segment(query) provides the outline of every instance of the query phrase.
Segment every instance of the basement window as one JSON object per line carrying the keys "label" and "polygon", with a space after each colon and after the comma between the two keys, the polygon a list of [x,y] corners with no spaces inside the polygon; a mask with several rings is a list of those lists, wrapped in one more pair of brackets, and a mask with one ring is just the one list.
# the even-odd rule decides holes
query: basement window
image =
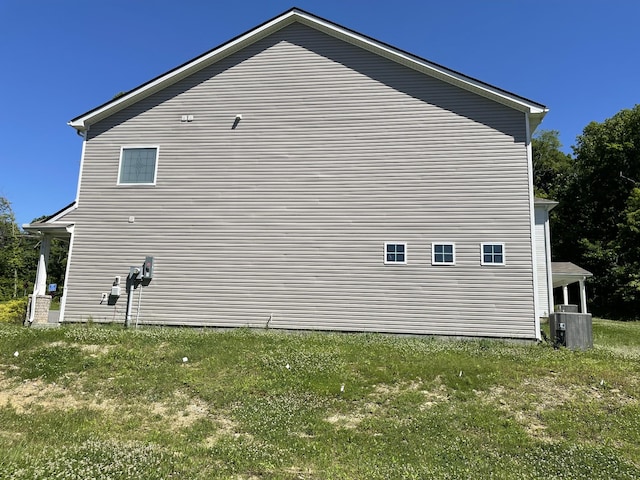
{"label": "basement window", "polygon": [[148,147],[122,147],[121,152],[118,177],[118,185],[155,185],[157,167],[158,147]]}
{"label": "basement window", "polygon": [[455,245],[452,243],[432,243],[432,265],[455,265]]}
{"label": "basement window", "polygon": [[505,250],[504,243],[481,243],[481,265],[505,265]]}
{"label": "basement window", "polygon": [[407,244],[403,242],[386,242],[384,248],[384,264],[407,264]]}

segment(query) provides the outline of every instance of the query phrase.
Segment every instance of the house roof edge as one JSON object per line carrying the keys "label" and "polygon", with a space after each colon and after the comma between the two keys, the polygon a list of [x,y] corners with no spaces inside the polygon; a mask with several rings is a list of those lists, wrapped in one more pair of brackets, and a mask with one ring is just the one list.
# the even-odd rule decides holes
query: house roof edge
{"label": "house roof edge", "polygon": [[426,74],[498,102],[525,113],[531,116],[532,130],[537,126],[548,111],[546,106],[423,58],[310,13],[297,7],[288,10],[188,61],[126,92],[122,95],[106,102],[70,120],[67,124],[81,132],[87,130],[89,126],[163,89],[269,35],[296,21],[343,40]]}

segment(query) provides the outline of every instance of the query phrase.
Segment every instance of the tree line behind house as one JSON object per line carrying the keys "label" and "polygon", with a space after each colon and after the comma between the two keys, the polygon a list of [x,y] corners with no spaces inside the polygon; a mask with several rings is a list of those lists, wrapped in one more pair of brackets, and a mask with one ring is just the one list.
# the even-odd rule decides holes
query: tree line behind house
{"label": "tree line behind house", "polygon": [[540,131],[533,139],[534,184],[537,196],[555,200],[560,203],[551,213],[551,233],[553,261],[570,261],[592,272],[594,276],[588,281],[591,311],[596,315],[616,319],[640,319],[640,104],[631,109],[625,109],[601,123],[591,122],[577,138],[571,155],[562,153],[557,131]]}
{"label": "tree line behind house", "polygon": [[[6,198],[0,196],[0,302],[17,298],[23,298],[33,291],[40,246],[40,237],[28,234],[21,229],[16,222],[10,201]],[[68,241],[53,238],[51,245],[49,260],[48,282],[56,285],[56,291],[52,293],[55,299],[59,299],[62,291],[68,248]],[[32,220],[32,222],[45,219],[45,215]]]}

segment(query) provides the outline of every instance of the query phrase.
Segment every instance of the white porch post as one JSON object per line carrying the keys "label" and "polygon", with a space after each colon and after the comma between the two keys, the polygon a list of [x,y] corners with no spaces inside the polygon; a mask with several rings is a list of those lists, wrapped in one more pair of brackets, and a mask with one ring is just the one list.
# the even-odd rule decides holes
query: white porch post
{"label": "white porch post", "polygon": [[31,304],[31,308],[29,314],[29,322],[32,323],[35,315],[37,296],[46,294],[47,267],[49,258],[51,239],[50,235],[45,234],[42,238],[40,246],[40,253],[37,268],[36,278]]}
{"label": "white porch post", "polygon": [[587,313],[586,293],[585,282],[585,278],[583,277],[579,282],[580,290],[581,312],[582,313]]}
{"label": "white porch post", "polygon": [[565,305],[569,303],[569,300],[568,285],[566,284],[562,286],[563,296],[563,304],[565,304]]}
{"label": "white porch post", "polygon": [[40,254],[37,269],[36,282],[34,288],[34,294],[40,295],[44,295],[48,292],[46,290],[47,270],[50,250],[51,238],[49,235],[43,235],[40,247]]}

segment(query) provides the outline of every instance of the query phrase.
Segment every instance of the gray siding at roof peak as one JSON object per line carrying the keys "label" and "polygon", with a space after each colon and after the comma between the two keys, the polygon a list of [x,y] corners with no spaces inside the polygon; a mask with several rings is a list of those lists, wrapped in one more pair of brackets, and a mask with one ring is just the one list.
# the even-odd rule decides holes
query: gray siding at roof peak
{"label": "gray siding at roof peak", "polygon": [[[115,307],[100,304],[101,293],[109,291],[114,275],[124,276],[148,254],[156,258],[156,277],[143,292],[141,322],[229,326],[254,325],[279,327],[535,338],[531,233],[524,115],[298,24],[294,24],[91,127],[86,149],[78,208],[71,214],[76,222],[64,320],[123,320],[125,297]],[[154,187],[117,186],[118,162],[122,145],[160,145],[157,176]],[[503,267],[480,266],[480,242],[505,242],[507,263]],[[456,266],[431,266],[431,242],[448,241],[456,243]],[[383,265],[384,241],[408,242],[408,265]],[[193,115],[193,122],[180,122],[181,115]],[[234,128],[236,113],[243,117]]]}
{"label": "gray siding at roof peak", "polygon": [[[283,105],[293,105],[300,109],[323,107],[322,97],[335,96],[336,103],[332,107],[332,115],[340,115],[339,106],[342,95],[349,94],[349,101],[370,102],[370,90],[363,85],[342,85],[350,90],[346,92],[332,88],[333,74],[337,68],[343,67],[357,73],[371,85],[379,83],[413,98],[478,122],[511,136],[518,144],[526,141],[523,114],[485,98],[441,81],[312,29],[299,23],[295,23],[214,64],[158,93],[91,127],[90,138],[97,136],[103,131],[127,119],[131,119],[186,93],[196,101],[192,90],[216,76],[227,75],[231,83],[212,93],[206,84],[206,101],[215,102],[218,94],[224,99],[246,88],[253,90],[262,87],[265,91],[286,96],[275,100]],[[404,102],[387,104],[383,112],[400,116],[409,105],[408,99]],[[246,63],[251,63],[258,67],[265,67],[256,79],[244,74]],[[305,97],[310,94],[309,82],[326,87],[317,91],[304,102]],[[309,55],[316,56],[315,64],[297,60]],[[518,121],[513,121],[505,116],[505,111],[509,111]],[[290,57],[283,61],[282,55]],[[319,96],[318,101],[313,101],[315,96]],[[300,94],[305,96],[301,103]],[[280,80],[286,79],[286,85]]]}

